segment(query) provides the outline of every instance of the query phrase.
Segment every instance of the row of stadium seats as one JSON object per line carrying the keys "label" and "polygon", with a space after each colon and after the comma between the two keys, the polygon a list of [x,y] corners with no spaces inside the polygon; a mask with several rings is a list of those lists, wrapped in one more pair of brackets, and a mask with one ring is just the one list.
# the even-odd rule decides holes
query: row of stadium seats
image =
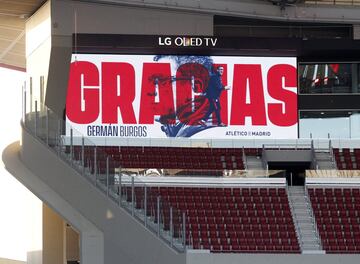
{"label": "row of stadium seats", "polygon": [[104,146],[103,148],[105,152],[109,154],[122,153],[126,154],[127,153],[134,155],[135,154],[139,155],[140,154],[156,154],[160,155],[167,154],[177,154],[178,156],[187,155],[199,156],[208,155],[214,156],[231,155],[242,155],[244,151],[246,155],[261,155],[262,148],[218,148],[186,147],[149,147],[119,146]]}
{"label": "row of stadium seats", "polygon": [[[299,253],[300,250],[285,188],[241,188],[163,187],[150,187],[147,191],[147,214],[154,217],[157,223],[157,200],[160,196],[161,204],[160,222],[165,230],[170,230],[170,206],[173,211],[172,219],[174,227],[174,237],[179,237],[183,226],[182,214],[185,213],[186,244],[196,249],[208,249],[212,252],[284,253]],[[144,189],[136,186],[134,198],[137,209],[144,209]],[[132,198],[130,187],[123,190],[129,202]]]}
{"label": "row of stadium seats", "polygon": [[[98,162],[97,167],[100,173],[105,173],[106,167],[106,157],[110,157],[110,170],[120,167],[127,168],[143,168],[186,169],[201,170],[205,169],[212,170],[243,170],[245,166],[243,159],[243,152],[247,156],[261,156],[262,149],[256,148],[196,148],[174,147],[134,147],[104,146],[102,147],[97,147],[97,156]],[[351,149],[346,148],[342,149],[333,149],[334,155],[338,169],[352,170],[360,168],[360,149]],[[94,148],[87,146],[84,149],[84,155],[85,165],[92,165],[94,158]],[[74,146],[73,153],[75,159],[81,160],[81,146]],[[67,147],[67,152],[70,153],[70,147]],[[198,174],[195,171],[194,175]]]}
{"label": "row of stadium seats", "polygon": [[[176,169],[211,170],[244,170],[243,154],[248,155],[261,155],[261,149],[255,148],[248,148],[244,149],[238,148],[193,148],[171,147],[116,147],[104,146],[96,148],[97,168],[101,174],[106,172],[106,158],[109,157],[109,169],[112,171],[120,166],[124,168],[151,168]],[[84,159],[85,165],[93,167],[94,159],[94,147],[86,146],[84,149]],[[73,157],[79,161],[82,157],[82,149],[80,145],[73,148]],[[65,152],[70,153],[71,148],[67,147]]]}

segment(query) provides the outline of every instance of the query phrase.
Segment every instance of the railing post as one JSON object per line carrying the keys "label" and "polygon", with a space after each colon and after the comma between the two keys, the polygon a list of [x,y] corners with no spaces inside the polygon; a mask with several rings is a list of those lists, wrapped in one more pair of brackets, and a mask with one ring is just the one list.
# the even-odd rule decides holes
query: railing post
{"label": "railing post", "polygon": [[64,135],[66,135],[66,129],[65,122],[62,120],[60,119],[58,120],[59,124],[59,128],[58,126],[59,130],[59,135],[62,135],[63,133],[63,129],[64,131]]}
{"label": "railing post", "polygon": [[170,207],[170,244],[172,248],[173,246],[173,236],[174,232],[173,227],[173,209],[174,208]]}
{"label": "railing post", "polygon": [[119,197],[119,205],[121,208],[122,204],[122,174],[121,167],[119,167],[119,189],[118,187],[119,195],[118,193]]}
{"label": "railing post", "polygon": [[49,110],[46,106],[46,143],[49,147]]}
{"label": "railing post", "polygon": [[23,120],[25,127],[27,127],[26,124],[26,109],[27,103],[26,88],[26,83],[24,83],[23,96],[24,103],[22,104],[24,104],[23,109]]}
{"label": "railing post", "polygon": [[61,142],[60,144],[61,140],[61,122],[62,121],[58,120],[58,133],[55,133],[59,136],[56,139],[57,148],[58,152],[58,156],[60,156],[61,152]]}
{"label": "railing post", "polygon": [[107,156],[106,161],[106,186],[107,190],[106,192],[108,197],[109,195],[109,156]]}
{"label": "railing post", "polygon": [[132,216],[134,216],[134,206],[135,196],[134,189],[135,191],[134,182],[134,177],[132,177],[131,182],[131,186],[132,194],[131,192],[132,197],[131,195],[132,206],[131,210],[132,212]]}
{"label": "railing post", "polygon": [[37,132],[38,118],[38,113],[37,104],[37,100],[35,100],[35,136],[37,136]]}
{"label": "railing post", "polygon": [[30,77],[29,83],[30,81],[29,87],[30,93],[29,91],[30,95],[30,101],[29,99],[30,105],[29,103],[30,109],[29,109],[30,111],[28,112],[32,113],[33,109],[32,105],[33,101],[33,97],[32,94],[33,96],[32,89],[32,77]]}
{"label": "railing post", "polygon": [[147,226],[147,187],[145,184],[144,191],[144,224],[146,228]]}
{"label": "railing post", "polygon": [[81,153],[81,159],[82,173],[84,176],[85,168],[85,157],[84,142],[84,136],[82,136],[82,140]]}
{"label": "railing post", "polygon": [[71,127],[70,132],[70,161],[72,165],[73,163],[73,153],[74,155],[73,151],[74,153],[73,146],[73,130]]}
{"label": "railing post", "polygon": [[183,240],[184,252],[186,249],[186,220],[185,213],[184,211],[182,215],[183,221],[183,231],[182,229],[183,235]]}
{"label": "railing post", "polygon": [[95,145],[94,150],[94,176],[95,176],[94,178],[95,182],[95,186],[97,186],[97,148]]}
{"label": "railing post", "polygon": [[157,199],[157,235],[160,236],[160,196],[158,196]]}
{"label": "railing post", "polygon": [[242,157],[245,171],[246,170],[247,172],[247,162],[246,158],[245,149],[243,145],[242,152]]}

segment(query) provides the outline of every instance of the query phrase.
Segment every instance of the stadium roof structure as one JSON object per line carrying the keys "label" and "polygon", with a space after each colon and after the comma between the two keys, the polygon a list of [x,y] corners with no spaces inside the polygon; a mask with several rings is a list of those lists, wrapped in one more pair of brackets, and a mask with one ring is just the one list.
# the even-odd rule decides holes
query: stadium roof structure
{"label": "stadium roof structure", "polygon": [[[298,20],[318,22],[350,23],[355,24],[360,24],[360,19],[358,16],[358,8],[353,8],[360,6],[360,0],[258,0],[254,1],[222,0],[201,0],[165,1],[151,0],[147,1],[139,0],[86,0],[85,2],[90,2],[102,4],[108,4],[134,6],[144,6],[156,8],[185,10],[209,13],[216,15],[242,16],[251,18],[289,20]],[[0,0],[0,66],[16,69],[24,71],[26,67],[25,56],[25,21],[46,1],[42,0]]]}
{"label": "stadium roof structure", "polygon": [[1,0],[0,3],[0,66],[21,70],[25,70],[25,23],[27,18],[29,17],[43,4],[44,0]]}

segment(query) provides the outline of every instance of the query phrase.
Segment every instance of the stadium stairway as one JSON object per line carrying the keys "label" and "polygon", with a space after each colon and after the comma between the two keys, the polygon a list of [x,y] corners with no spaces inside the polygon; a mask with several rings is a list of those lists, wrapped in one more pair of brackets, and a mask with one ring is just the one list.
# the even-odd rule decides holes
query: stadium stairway
{"label": "stadium stairway", "polygon": [[333,161],[332,155],[329,150],[330,149],[316,149],[315,151],[316,169],[326,170],[331,169],[335,169],[336,167],[335,163]]}
{"label": "stadium stairway", "polygon": [[303,253],[314,253],[318,251],[318,253],[324,253],[321,248],[320,238],[318,233],[313,215],[311,206],[305,193],[304,186],[288,186],[288,195],[290,206],[292,213],[293,219],[298,237],[300,247]]}
{"label": "stadium stairway", "polygon": [[245,162],[246,164],[246,168],[249,170],[264,170],[261,156],[246,156]]}

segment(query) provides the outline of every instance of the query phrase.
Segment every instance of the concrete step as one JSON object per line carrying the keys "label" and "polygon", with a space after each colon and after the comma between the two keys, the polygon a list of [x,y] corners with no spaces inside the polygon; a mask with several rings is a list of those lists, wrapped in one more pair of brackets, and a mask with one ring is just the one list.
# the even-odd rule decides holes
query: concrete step
{"label": "concrete step", "polygon": [[309,247],[319,246],[318,242],[315,240],[316,241],[312,240],[303,240],[305,239],[301,240],[305,242],[301,245],[303,245]]}
{"label": "concrete step", "polygon": [[318,244],[318,240],[316,239],[314,239],[314,235],[312,234],[313,235],[309,235],[311,234],[303,236],[301,238],[302,243],[305,244],[313,243]]}
{"label": "concrete step", "polygon": [[299,222],[298,220],[297,224],[301,227],[305,228],[309,227],[314,228],[314,225],[310,223],[312,222]]}
{"label": "concrete step", "polygon": [[302,211],[300,212],[294,213],[298,218],[298,220],[309,220],[309,222],[312,222],[311,216],[310,216],[308,211]]}
{"label": "concrete step", "polygon": [[313,231],[314,227],[311,223],[298,223],[300,222],[296,223],[302,228],[306,229],[304,230],[308,229],[312,229]]}
{"label": "concrete step", "polygon": [[294,208],[306,208],[309,207],[305,204],[304,203],[306,202],[306,198],[305,200],[302,196],[301,198],[297,198],[297,199],[295,198],[291,199],[294,204]]}
{"label": "concrete step", "polygon": [[307,211],[294,211],[294,214],[298,216],[305,216],[303,217],[308,218],[309,214],[309,212]]}
{"label": "concrete step", "polygon": [[304,232],[309,233],[314,233],[314,226],[308,225],[307,226],[303,226],[299,225],[302,229]]}
{"label": "concrete step", "polygon": [[304,229],[303,232],[303,236],[312,235],[314,234],[314,230],[308,229]]}
{"label": "concrete step", "polygon": [[303,199],[301,200],[292,200],[293,203],[298,203],[292,207],[296,210],[303,210],[307,211],[307,210],[309,207],[305,204],[306,202],[307,201]]}
{"label": "concrete step", "polygon": [[309,212],[307,211],[299,211],[294,213],[297,217],[302,218],[300,217],[307,218],[309,217]]}
{"label": "concrete step", "polygon": [[298,211],[302,210],[306,211],[310,208],[305,204],[307,202],[304,200],[292,200],[293,203],[297,203],[298,204],[293,207],[295,211],[296,210]]}
{"label": "concrete step", "polygon": [[311,221],[309,222],[299,222],[298,220],[297,224],[301,227],[305,227],[303,228],[310,227],[314,227]]}

